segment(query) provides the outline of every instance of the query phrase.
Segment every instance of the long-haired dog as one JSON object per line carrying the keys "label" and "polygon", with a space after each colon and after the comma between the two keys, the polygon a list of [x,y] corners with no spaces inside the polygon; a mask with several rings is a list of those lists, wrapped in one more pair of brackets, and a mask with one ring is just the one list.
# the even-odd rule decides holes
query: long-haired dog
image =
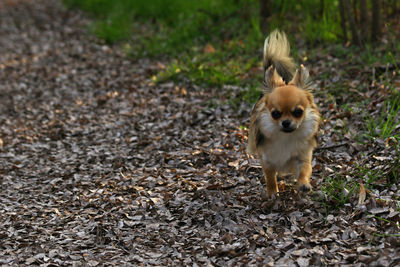
{"label": "long-haired dog", "polygon": [[298,190],[304,192],[311,191],[310,179],[312,171],[311,163],[313,150],[316,146],[316,138],[320,117],[312,94],[309,90],[309,74],[306,68],[302,65],[295,71],[295,65],[290,55],[290,46],[285,34],[275,30],[265,39],[263,60],[264,74],[264,90],[263,95],[253,108],[251,115],[247,151],[259,156],[266,181],[267,196],[269,197],[278,192],[276,177],[278,173],[289,173],[294,174],[298,182]]}

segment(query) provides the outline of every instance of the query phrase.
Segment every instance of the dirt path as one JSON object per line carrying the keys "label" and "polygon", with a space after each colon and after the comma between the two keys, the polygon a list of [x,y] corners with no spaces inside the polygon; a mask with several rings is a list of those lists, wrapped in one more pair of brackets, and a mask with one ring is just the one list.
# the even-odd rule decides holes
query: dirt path
{"label": "dirt path", "polygon": [[[247,123],[249,107],[236,111],[228,106],[213,107],[208,100],[216,95],[212,90],[196,87],[182,88],[170,83],[155,86],[149,79],[157,64],[148,61],[132,62],[117,48],[102,45],[87,33],[88,21],[77,11],[67,11],[55,0],[12,0],[0,2],[0,262],[6,265],[84,265],[95,266],[100,264],[127,265],[214,265],[218,266],[262,264],[292,266],[339,264],[399,263],[398,238],[372,236],[384,223],[372,219],[360,209],[350,206],[334,214],[327,215],[318,197],[320,180],[314,178],[315,194],[302,199],[288,186],[276,202],[261,201],[262,186],[257,178],[261,175],[258,165],[244,155],[245,133],[238,127]],[[371,244],[371,237],[382,245]],[[318,169],[314,177],[322,177]],[[376,215],[386,211],[376,210]]]}

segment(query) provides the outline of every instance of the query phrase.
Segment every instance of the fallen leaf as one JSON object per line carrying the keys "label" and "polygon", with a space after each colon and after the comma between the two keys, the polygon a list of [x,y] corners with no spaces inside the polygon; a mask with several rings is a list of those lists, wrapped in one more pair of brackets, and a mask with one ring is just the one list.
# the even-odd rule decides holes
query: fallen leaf
{"label": "fallen leaf", "polygon": [[360,187],[359,191],[360,190],[359,194],[358,203],[359,206],[364,204],[366,197],[366,191],[364,186],[363,183],[360,183]]}
{"label": "fallen leaf", "polygon": [[207,44],[204,48],[203,52],[206,53],[213,53],[215,52],[215,48],[210,44]]}

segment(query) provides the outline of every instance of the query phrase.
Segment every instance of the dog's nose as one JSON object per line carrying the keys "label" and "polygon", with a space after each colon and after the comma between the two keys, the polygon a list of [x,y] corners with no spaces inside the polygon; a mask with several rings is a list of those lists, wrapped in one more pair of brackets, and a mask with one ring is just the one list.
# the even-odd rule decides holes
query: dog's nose
{"label": "dog's nose", "polygon": [[289,128],[289,127],[291,123],[291,121],[289,120],[285,120],[283,121],[282,122],[282,126],[285,128]]}

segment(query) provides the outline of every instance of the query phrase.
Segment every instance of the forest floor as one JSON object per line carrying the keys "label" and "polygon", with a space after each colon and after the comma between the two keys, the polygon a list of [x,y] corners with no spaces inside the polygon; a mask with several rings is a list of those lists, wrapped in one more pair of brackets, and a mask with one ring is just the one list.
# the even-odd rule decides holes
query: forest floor
{"label": "forest floor", "polygon": [[[313,162],[313,192],[305,196],[298,195],[291,179],[280,179],[281,194],[274,200],[263,200],[262,175],[258,161],[245,153],[246,140],[251,104],[243,102],[234,108],[228,105],[224,88],[217,90],[192,84],[181,86],[168,81],[157,85],[151,78],[162,64],[154,60],[130,60],[118,46],[105,46],[86,31],[89,22],[81,12],[65,10],[58,0],[11,0],[0,2],[0,265],[82,266],[111,265],[204,266],[259,265],[274,266],[344,265],[359,266],[394,266],[400,264],[399,162],[397,138],[371,138],[369,142],[359,142],[360,133],[366,131],[364,110],[376,121],[389,94],[386,85],[372,80],[372,68],[368,66],[354,66],[330,54],[316,52],[308,64],[317,85],[316,101],[324,118]],[[339,90],[341,106],[323,89],[341,79],[344,87]],[[367,100],[366,105],[359,107],[350,105],[361,98]],[[342,68],[349,68],[345,77],[340,74]],[[392,84],[399,85],[398,77],[393,77]],[[374,70],[386,69],[377,65]],[[217,105],[209,99],[218,99]]]}

